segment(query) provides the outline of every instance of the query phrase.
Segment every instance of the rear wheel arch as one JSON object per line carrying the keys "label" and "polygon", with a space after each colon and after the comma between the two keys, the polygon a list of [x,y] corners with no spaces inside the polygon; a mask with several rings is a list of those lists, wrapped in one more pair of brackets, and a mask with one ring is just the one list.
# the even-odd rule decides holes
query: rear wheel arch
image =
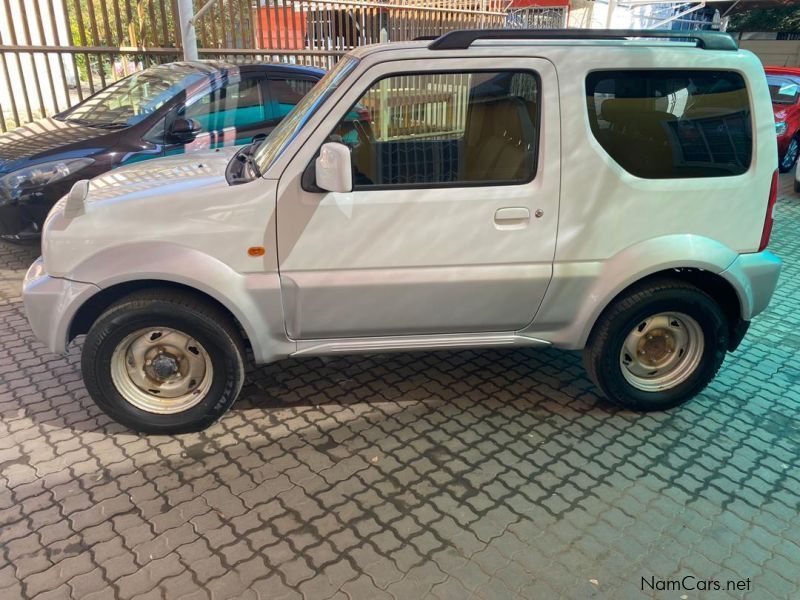
{"label": "rear wheel arch", "polygon": [[607,300],[596,316],[589,331],[588,340],[604,314],[619,301],[629,296],[638,289],[653,282],[664,279],[676,280],[694,286],[710,296],[720,307],[725,315],[728,325],[730,345],[728,350],[733,351],[741,340],[742,314],[742,306],[738,293],[732,284],[719,274],[699,268],[691,267],[678,267],[656,271],[629,284]]}

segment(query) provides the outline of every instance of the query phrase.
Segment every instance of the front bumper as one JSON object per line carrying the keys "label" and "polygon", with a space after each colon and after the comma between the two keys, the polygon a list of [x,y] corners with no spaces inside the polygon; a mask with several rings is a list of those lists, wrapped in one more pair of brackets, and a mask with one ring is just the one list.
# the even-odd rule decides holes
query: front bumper
{"label": "front bumper", "polygon": [[721,275],[733,285],[737,292],[741,307],[741,318],[748,322],[767,307],[776,288],[782,264],[780,259],[768,250],[756,253],[741,254],[736,259]]}
{"label": "front bumper", "polygon": [[43,261],[39,257],[28,270],[23,283],[23,299],[27,317],[35,336],[46,345],[52,353],[65,353],[68,341],[69,327],[77,311],[86,299],[101,289],[93,284],[49,276],[45,271]]}
{"label": "front bumper", "polygon": [[28,192],[20,198],[13,200],[7,197],[0,196],[0,239],[14,241],[35,240],[40,238],[41,228],[50,210],[56,202],[68,193],[74,183],[81,177],[77,174]]}
{"label": "front bumper", "polygon": [[19,241],[39,239],[42,225],[50,209],[55,202],[42,196],[25,198],[19,201],[0,200],[0,239]]}

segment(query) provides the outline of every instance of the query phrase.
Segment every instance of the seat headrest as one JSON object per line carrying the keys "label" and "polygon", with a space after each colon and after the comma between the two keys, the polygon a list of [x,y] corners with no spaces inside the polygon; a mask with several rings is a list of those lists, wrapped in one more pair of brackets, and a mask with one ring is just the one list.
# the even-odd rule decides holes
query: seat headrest
{"label": "seat headrest", "polygon": [[629,121],[631,113],[653,112],[653,99],[647,98],[610,98],[604,100],[601,104],[600,117],[604,120],[613,123],[617,123]]}
{"label": "seat headrest", "polygon": [[473,101],[469,107],[467,132],[470,139],[475,140],[488,139],[481,132],[488,127],[499,135],[508,130],[519,130],[527,125],[522,118],[528,113],[524,101],[517,97],[504,97],[485,100]]}

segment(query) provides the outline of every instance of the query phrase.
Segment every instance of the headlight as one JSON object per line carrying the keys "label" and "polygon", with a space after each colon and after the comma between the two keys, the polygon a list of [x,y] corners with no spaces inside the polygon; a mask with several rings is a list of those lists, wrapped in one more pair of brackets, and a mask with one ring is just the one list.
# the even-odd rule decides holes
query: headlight
{"label": "headlight", "polygon": [[26,273],[24,280],[26,283],[34,280],[38,279],[47,274],[44,265],[43,259],[41,257],[35,261],[31,265]]}
{"label": "headlight", "polygon": [[776,122],[775,124],[777,136],[781,136],[785,134],[787,130],[787,126],[786,122]]}
{"label": "headlight", "polygon": [[94,163],[94,158],[75,158],[41,163],[15,171],[0,177],[0,200],[17,200],[23,195],[64,178]]}

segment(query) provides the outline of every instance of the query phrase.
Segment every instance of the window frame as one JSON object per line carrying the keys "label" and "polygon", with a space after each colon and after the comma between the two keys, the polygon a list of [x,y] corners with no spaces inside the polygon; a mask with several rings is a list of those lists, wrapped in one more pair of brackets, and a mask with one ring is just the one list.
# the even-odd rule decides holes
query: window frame
{"label": "window frame", "polygon": [[[422,71],[412,71],[406,70],[394,72],[373,79],[361,92],[355,102],[350,105],[344,113],[346,115],[353,111],[358,103],[371,88],[381,81],[389,78],[419,75],[433,75],[487,73],[523,73],[531,75],[535,80],[538,99],[535,118],[533,123],[535,134],[531,175],[525,180],[504,180],[462,181],[451,182],[359,185],[354,184],[352,191],[377,191],[429,189],[519,186],[529,184],[535,180],[539,170],[539,156],[541,145],[541,126],[543,97],[541,75],[535,70],[531,68],[480,68],[476,69],[462,68],[460,69],[438,69]],[[323,144],[328,142],[330,137],[341,122],[341,118],[328,133]],[[307,167],[311,169],[322,148],[318,148]],[[315,190],[307,189],[304,183],[303,189],[310,192]]]}
{"label": "window frame", "polygon": [[[693,180],[724,179],[745,176],[755,168],[756,160],[757,141],[755,115],[752,92],[746,72],[733,68],[683,67],[659,67],[633,66],[611,69],[606,67],[590,69],[584,73],[582,87],[583,91],[582,108],[587,129],[588,137],[611,162],[624,173],[641,181],[659,181],[663,182],[687,180]],[[750,150],[749,161],[746,168],[740,173],[736,173],[696,176],[666,177],[647,177],[631,172],[610,153],[597,136],[592,126],[592,116],[588,101],[589,97],[589,80],[592,75],[598,73],[606,74],[623,73],[633,71],[663,72],[678,71],[693,73],[729,73],[737,75],[742,81],[744,85],[743,90],[746,93],[750,132]]]}
{"label": "window frame", "polygon": [[[797,87],[793,102],[787,103],[777,103],[778,105],[783,106],[791,107],[800,104],[800,76],[794,76],[786,74],[772,73],[767,72],[766,74],[768,81],[768,87],[769,85],[769,77],[783,77],[787,79],[793,80],[793,81]],[[776,104],[774,100],[772,104]]]}
{"label": "window frame", "polygon": [[[237,74],[237,80],[233,82],[229,76],[218,77],[202,86],[191,91],[191,95],[175,99],[168,105],[162,106],[158,111],[164,111],[162,115],[152,123],[142,135],[143,140],[151,144],[163,146],[169,148],[185,146],[186,142],[178,142],[168,139],[166,133],[174,121],[189,105],[197,102],[205,96],[223,88],[233,83],[240,83],[244,81],[254,80],[258,82],[261,91],[262,101],[268,97],[268,91],[265,86],[265,77],[257,73]],[[245,130],[256,128],[269,129],[269,120],[263,120],[254,124],[246,126]],[[156,136],[152,134],[163,122],[163,130],[160,135]],[[215,131],[202,131],[197,135],[209,135]]]}
{"label": "window frame", "polygon": [[[241,85],[247,83],[254,82],[259,90],[261,98],[261,104],[264,118],[258,121],[243,126],[243,130],[268,126],[270,120],[266,118],[267,108],[265,101],[270,98],[268,91],[265,85],[265,78],[256,74],[245,73],[240,75],[237,80],[233,81],[228,78],[221,79],[219,85],[213,86],[200,93],[194,95],[178,106],[175,112],[174,118],[178,118],[183,113],[190,107],[190,101],[192,106],[197,103],[210,94],[224,90],[232,85]],[[226,128],[221,129],[211,129],[207,131],[201,131],[200,134],[207,134],[218,133]],[[239,109],[238,105],[234,110],[234,114]],[[233,127],[239,130],[235,125],[230,125]]]}
{"label": "window frame", "polygon": [[[307,82],[314,86],[320,81],[321,77],[315,78],[312,76],[293,73],[268,73],[263,82],[264,96],[270,106],[265,106],[265,113],[268,113],[272,104],[276,102],[276,99],[272,92],[272,83],[275,81],[286,81],[290,80]],[[285,116],[278,118],[268,116],[265,120],[268,127],[275,127]]]}

